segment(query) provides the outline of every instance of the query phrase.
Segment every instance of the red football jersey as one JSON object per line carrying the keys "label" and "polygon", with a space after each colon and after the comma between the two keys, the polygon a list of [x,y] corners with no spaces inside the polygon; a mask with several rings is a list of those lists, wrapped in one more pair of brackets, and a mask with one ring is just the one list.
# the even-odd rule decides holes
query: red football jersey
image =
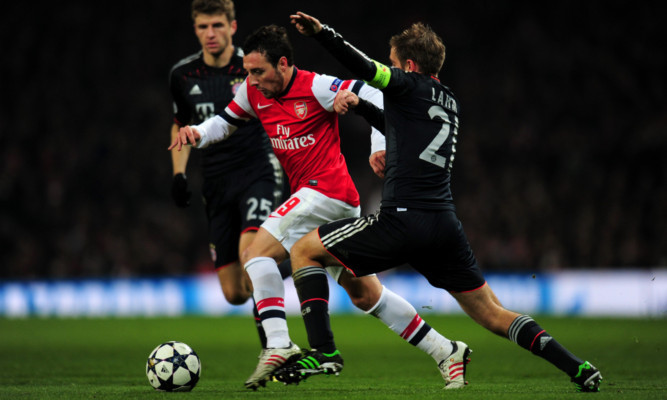
{"label": "red football jersey", "polygon": [[337,199],[353,206],[359,205],[359,195],[348,171],[345,159],[340,150],[340,140],[337,114],[332,109],[333,101],[339,89],[348,87],[356,81],[342,81],[336,78],[301,70],[295,68],[294,76],[287,89],[286,93],[279,98],[267,99],[255,88],[245,82],[225,111],[231,117],[238,119],[258,118],[262,124],[270,139],[274,151],[289,178],[291,189],[293,193],[303,187],[309,187],[322,193],[329,197]]}

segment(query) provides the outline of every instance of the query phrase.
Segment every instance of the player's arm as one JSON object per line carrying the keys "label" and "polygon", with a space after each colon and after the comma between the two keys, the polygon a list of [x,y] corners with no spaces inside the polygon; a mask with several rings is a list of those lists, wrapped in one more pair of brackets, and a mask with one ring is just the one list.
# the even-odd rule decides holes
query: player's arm
{"label": "player's arm", "polygon": [[193,127],[200,134],[200,139],[196,142],[195,147],[200,148],[206,148],[211,144],[219,142],[228,138],[231,134],[235,132],[242,123],[240,120],[238,124],[229,123],[235,119],[229,116],[226,109],[223,113],[207,120],[198,125]]}
{"label": "player's arm", "polygon": [[247,90],[247,79],[240,87],[232,100],[221,114],[207,120],[195,127],[201,137],[195,146],[199,148],[204,148],[211,144],[224,140],[232,134],[239,128],[243,126],[252,118],[258,118],[250,103]]}
{"label": "player's arm", "polygon": [[367,100],[362,99],[354,93],[348,90],[342,90],[336,97],[334,104],[334,109],[340,113],[345,113],[350,109],[354,109],[355,113],[365,118],[373,128],[371,136],[371,154],[369,158],[369,163],[375,174],[384,179],[385,160],[386,152],[386,145],[383,133],[385,125],[384,115],[384,111],[371,102]]}
{"label": "player's arm", "polygon": [[[357,107],[362,106],[362,114],[371,126],[371,154],[385,150],[386,146],[384,134],[384,97],[381,91],[368,85],[357,81],[359,83],[352,86],[352,92],[357,95],[358,99],[357,103]],[[358,115],[359,110],[355,110]],[[363,115],[365,112],[366,116]]]}
{"label": "player's arm", "polygon": [[[169,90],[172,98],[173,122],[171,128],[170,135],[171,143],[173,143],[178,135],[180,127],[193,119],[192,109],[188,102],[184,96],[184,89],[182,86],[182,80],[174,67],[170,72],[169,77]],[[173,175],[185,174],[190,152],[189,147],[182,151],[172,150],[171,154]]]}
{"label": "player's arm", "polygon": [[[185,174],[189,157],[190,152],[190,148],[188,147],[180,151],[175,150],[177,149],[172,149],[171,153],[173,174],[174,176],[178,174]],[[173,143],[179,133],[180,128],[178,124],[174,123],[171,128],[171,142]]]}
{"label": "player's arm", "polygon": [[363,99],[359,95],[357,105],[354,109],[355,113],[363,117],[373,128],[371,135],[371,154],[369,158],[369,163],[375,174],[384,179],[386,148],[386,143],[384,134],[385,126],[384,110],[369,100]]}
{"label": "player's arm", "polygon": [[291,21],[295,26],[299,32],[305,35],[314,37],[318,42],[344,65],[354,74],[364,80],[370,85],[379,89],[385,89],[389,83],[391,75],[391,71],[389,67],[369,58],[369,57],[343,39],[341,35],[336,32],[329,26],[321,24],[319,20],[302,12],[298,12],[291,16]]}
{"label": "player's arm", "polygon": [[[176,205],[180,207],[188,207],[192,193],[188,188],[186,176],[186,171],[190,153],[190,147],[187,147],[181,151],[174,149],[171,150],[172,167],[173,175],[171,189],[171,195]],[[170,82],[169,86],[173,102],[173,123],[171,127],[170,136],[171,143],[175,140],[179,132],[181,125],[179,121],[188,121],[192,119],[191,109],[183,95],[183,89],[181,86],[181,81],[174,73],[174,68],[170,73]]]}
{"label": "player's arm", "polygon": [[180,152],[189,145],[199,148],[205,148],[212,143],[223,140],[231,134],[232,129],[225,129],[226,125],[221,117],[218,115],[198,125],[188,126],[181,127],[178,133],[167,150],[175,150]]}
{"label": "player's arm", "polygon": [[190,145],[200,148],[205,148],[211,144],[224,140],[232,134],[240,127],[244,125],[250,118],[256,117],[247,97],[247,81],[239,89],[234,98],[227,106],[223,112],[197,125],[191,126],[185,126],[181,128],[169,148],[169,150],[174,149],[180,150],[186,145]]}
{"label": "player's arm", "polygon": [[234,118],[228,115],[226,111],[221,114],[215,116],[197,125],[188,126],[184,126],[180,128],[168,150],[174,150],[181,151],[189,145],[202,149],[207,147],[212,144],[224,140],[237,130],[239,126],[243,124],[243,121],[239,121],[239,125],[232,124],[227,120],[233,120]]}
{"label": "player's arm", "polygon": [[[176,205],[180,207],[187,207],[192,194],[188,187],[186,175],[186,170],[190,152],[190,147],[188,146],[179,151],[175,149],[171,149],[173,175],[171,191],[172,197]],[[174,141],[179,133],[180,128],[178,124],[174,123],[171,129],[171,140]]]}
{"label": "player's arm", "polygon": [[383,105],[381,92],[376,89],[364,85],[359,91],[345,89],[341,89],[337,94],[333,103],[333,110],[341,115],[346,114],[350,109],[354,109],[355,113],[365,118],[372,128],[372,143],[377,145],[372,148],[373,152],[379,150],[384,150],[385,146],[384,132],[385,124]]}
{"label": "player's arm", "polygon": [[385,124],[383,107],[384,107],[382,92],[367,85],[363,85],[358,92],[358,100],[355,108],[355,112],[365,118],[374,129],[372,134],[379,134],[382,139],[382,143],[384,144],[384,134]]}

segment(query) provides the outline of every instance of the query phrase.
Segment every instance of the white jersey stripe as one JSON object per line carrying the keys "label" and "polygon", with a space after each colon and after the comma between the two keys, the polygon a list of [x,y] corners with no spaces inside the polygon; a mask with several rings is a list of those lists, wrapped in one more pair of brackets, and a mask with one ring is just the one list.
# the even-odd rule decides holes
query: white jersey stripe
{"label": "white jersey stripe", "polygon": [[250,103],[248,96],[248,83],[246,79],[239,87],[233,101],[244,111],[255,118],[257,118],[255,111]]}

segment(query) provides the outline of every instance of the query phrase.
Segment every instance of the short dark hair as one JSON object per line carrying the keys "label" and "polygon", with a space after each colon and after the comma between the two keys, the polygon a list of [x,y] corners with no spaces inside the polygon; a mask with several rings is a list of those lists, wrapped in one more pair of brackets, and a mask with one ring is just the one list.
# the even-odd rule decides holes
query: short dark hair
{"label": "short dark hair", "polygon": [[411,59],[418,64],[422,73],[430,75],[437,75],[443,65],[445,58],[445,46],[441,38],[428,25],[418,22],[396,35],[390,39],[390,46],[394,48],[396,55],[401,63]]}
{"label": "short dark hair", "polygon": [[231,0],[193,0],[191,8],[192,17],[193,21],[197,15],[202,14],[210,15],[225,14],[230,24],[235,18],[235,13],[234,2]]}
{"label": "short dark hair", "polygon": [[280,58],[285,56],[289,66],[293,65],[293,49],[285,28],[275,25],[267,25],[259,28],[247,37],[242,47],[245,54],[249,54],[253,52],[257,52],[265,56],[267,60],[272,66],[276,67]]}

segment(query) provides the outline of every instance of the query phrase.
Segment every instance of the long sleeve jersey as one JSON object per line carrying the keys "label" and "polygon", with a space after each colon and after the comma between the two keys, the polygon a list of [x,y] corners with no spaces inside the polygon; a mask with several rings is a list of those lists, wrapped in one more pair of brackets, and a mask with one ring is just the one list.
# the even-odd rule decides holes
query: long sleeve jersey
{"label": "long sleeve jersey", "polygon": [[[340,150],[340,140],[337,114],[332,110],[335,97],[340,89],[349,89],[380,107],[382,106],[382,94],[360,81],[352,80],[342,80],[331,76],[300,70],[294,67],[294,73],[286,89],[279,97],[268,99],[245,81],[234,98],[221,114],[195,127],[202,136],[196,147],[204,148],[210,144],[223,140],[232,134],[239,125],[252,118],[258,118],[270,139],[273,150],[288,176],[293,193],[303,187],[309,187],[333,198],[354,206],[359,206],[359,195],[348,171],[345,159]],[[382,135],[373,128],[372,140],[374,149],[381,149],[384,145],[376,143],[383,139]]]}
{"label": "long sleeve jersey", "polygon": [[455,158],[459,121],[459,107],[457,99],[449,88],[440,83],[438,77],[406,72],[397,68],[390,68],[370,58],[344,40],[341,36],[325,24],[322,31],[314,36],[323,46],[354,74],[384,93],[384,132],[386,140],[386,157],[385,180],[383,188],[382,207],[397,207],[431,209],[455,209],[450,186],[452,164]]}

